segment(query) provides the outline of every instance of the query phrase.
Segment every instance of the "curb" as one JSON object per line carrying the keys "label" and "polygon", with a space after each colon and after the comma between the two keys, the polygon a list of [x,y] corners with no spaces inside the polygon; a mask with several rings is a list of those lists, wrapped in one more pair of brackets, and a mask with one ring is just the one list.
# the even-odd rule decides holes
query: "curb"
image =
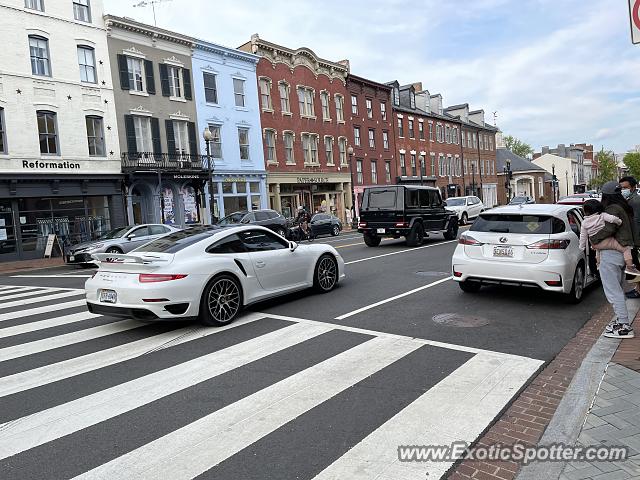
{"label": "curb", "polygon": [[[578,400],[575,395],[580,380],[573,382],[576,377],[583,379],[588,369],[592,367],[592,375],[596,375],[598,384],[607,363],[587,362],[584,366],[584,371],[577,375],[582,368],[583,361],[601,337],[601,333],[614,315],[609,304],[605,304],[585,324],[546,367],[525,387],[501,416],[478,439],[474,444],[489,447],[496,444],[508,446],[518,443],[529,445],[539,445],[548,426],[562,422],[559,412],[564,412],[570,402]],[[512,461],[462,460],[450,469],[447,478],[451,480],[512,480],[517,477],[522,465]],[[577,419],[584,421],[585,410],[581,412],[574,412]],[[542,479],[553,478],[543,474],[539,474],[529,478]],[[567,392],[571,393],[560,410],[560,406]],[[633,303],[634,317],[640,303]],[[589,396],[587,400],[587,410],[593,397]],[[574,432],[575,426],[568,430]]]}

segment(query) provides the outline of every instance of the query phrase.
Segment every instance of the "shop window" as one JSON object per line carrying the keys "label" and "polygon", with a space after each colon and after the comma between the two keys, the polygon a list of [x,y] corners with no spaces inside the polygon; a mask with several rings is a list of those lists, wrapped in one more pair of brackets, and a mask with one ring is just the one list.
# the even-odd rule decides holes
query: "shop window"
{"label": "shop window", "polygon": [[222,193],[225,194],[230,194],[234,193],[233,188],[233,186],[234,184],[230,182],[223,182],[222,187]]}
{"label": "shop window", "polygon": [[260,183],[258,182],[251,182],[249,183],[250,187],[250,192],[253,193],[260,193]]}
{"label": "shop window", "polygon": [[243,193],[243,194],[246,193],[246,183],[244,182],[236,182],[236,191],[238,194]]}

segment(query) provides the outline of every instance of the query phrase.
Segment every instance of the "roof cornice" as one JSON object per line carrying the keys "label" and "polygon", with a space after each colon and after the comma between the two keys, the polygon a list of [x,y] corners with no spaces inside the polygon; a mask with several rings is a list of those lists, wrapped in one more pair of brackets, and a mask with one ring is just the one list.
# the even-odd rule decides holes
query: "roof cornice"
{"label": "roof cornice", "polygon": [[131,19],[119,17],[111,15],[105,15],[104,18],[108,36],[114,28],[138,34],[143,36],[150,37],[155,40],[163,40],[178,44],[193,49],[195,46],[193,38],[163,29],[144,24]]}

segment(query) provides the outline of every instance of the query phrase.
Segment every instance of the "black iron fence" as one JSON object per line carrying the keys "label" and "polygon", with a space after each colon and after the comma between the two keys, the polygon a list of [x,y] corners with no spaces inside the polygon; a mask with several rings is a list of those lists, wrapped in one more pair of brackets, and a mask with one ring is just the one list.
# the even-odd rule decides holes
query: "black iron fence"
{"label": "black iron fence", "polygon": [[154,171],[199,172],[208,169],[207,155],[182,154],[178,153],[172,154],[164,153],[139,152],[135,153],[126,152],[122,154],[122,172],[141,171],[147,170]]}

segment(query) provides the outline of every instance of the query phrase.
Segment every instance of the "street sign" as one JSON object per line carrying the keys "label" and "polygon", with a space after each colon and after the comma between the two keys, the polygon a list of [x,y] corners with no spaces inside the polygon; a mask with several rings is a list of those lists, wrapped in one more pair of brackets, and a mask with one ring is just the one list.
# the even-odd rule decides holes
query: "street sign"
{"label": "street sign", "polygon": [[640,44],[640,0],[628,0],[629,4],[630,21],[632,42],[634,44]]}

